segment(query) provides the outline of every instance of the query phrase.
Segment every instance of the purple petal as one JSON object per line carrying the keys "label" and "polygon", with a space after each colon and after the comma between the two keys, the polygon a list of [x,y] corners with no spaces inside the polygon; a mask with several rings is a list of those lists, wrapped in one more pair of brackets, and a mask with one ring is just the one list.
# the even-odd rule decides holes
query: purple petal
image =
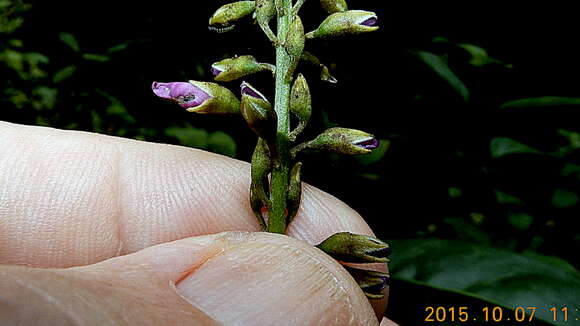
{"label": "purple petal", "polygon": [[248,84],[244,82],[243,82],[241,86],[241,93],[242,95],[246,95],[263,100],[267,100],[265,97],[256,90],[253,88]]}
{"label": "purple petal", "polygon": [[365,149],[370,150],[377,148],[379,145],[379,140],[375,138],[371,138],[371,139],[356,143],[354,144],[357,146]]}
{"label": "purple petal", "polygon": [[371,17],[359,24],[361,25],[370,27],[374,27],[378,25],[378,21],[377,17]]}
{"label": "purple petal", "polygon": [[187,82],[174,82],[168,83],[154,82],[152,85],[152,89],[154,94],[162,98],[177,102],[181,106],[184,108],[190,108],[199,106],[208,100],[212,98],[210,95],[199,88]]}
{"label": "purple petal", "polygon": [[213,66],[211,67],[211,71],[214,76],[218,76],[219,74],[223,72],[223,70],[221,70]]}

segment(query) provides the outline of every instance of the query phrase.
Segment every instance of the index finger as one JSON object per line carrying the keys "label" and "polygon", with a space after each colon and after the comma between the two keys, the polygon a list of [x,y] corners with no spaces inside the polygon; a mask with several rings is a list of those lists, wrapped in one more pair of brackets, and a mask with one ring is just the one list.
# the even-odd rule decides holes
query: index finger
{"label": "index finger", "polygon": [[[82,132],[18,125],[0,122],[0,146],[3,150],[0,163],[0,264],[22,264],[43,267],[64,267],[90,264],[113,257],[134,252],[149,246],[187,237],[234,230],[257,231],[258,225],[248,204],[249,164],[207,152],[176,146],[150,143]],[[300,211],[288,230],[288,234],[312,244],[318,243],[331,234],[343,231],[372,234],[370,228],[358,214],[337,198],[305,184]]]}

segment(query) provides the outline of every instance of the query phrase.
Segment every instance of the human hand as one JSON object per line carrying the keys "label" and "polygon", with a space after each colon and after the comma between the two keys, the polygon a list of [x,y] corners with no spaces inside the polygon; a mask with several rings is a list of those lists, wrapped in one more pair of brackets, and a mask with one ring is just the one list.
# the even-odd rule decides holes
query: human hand
{"label": "human hand", "polygon": [[[332,259],[306,243],[317,244],[331,234],[342,231],[373,235],[372,231],[357,213],[335,198],[313,187],[305,186],[301,210],[287,232],[292,237],[256,232],[258,226],[248,204],[249,164],[202,151],[174,146],[148,143],[87,133],[0,123],[0,265],[0,323],[24,325],[174,325],[197,324],[281,325],[310,324],[314,325],[377,324],[375,313],[382,315],[387,300],[373,300],[373,307],[346,271]],[[385,265],[373,265],[381,271]],[[382,325],[390,325],[384,318]]]}

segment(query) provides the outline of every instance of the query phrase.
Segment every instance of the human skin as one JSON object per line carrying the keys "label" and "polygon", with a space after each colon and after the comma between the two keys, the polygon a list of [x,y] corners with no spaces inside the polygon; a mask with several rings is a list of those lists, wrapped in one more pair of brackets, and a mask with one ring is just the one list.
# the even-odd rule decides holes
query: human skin
{"label": "human skin", "polygon": [[[31,325],[185,325],[190,324],[259,325],[263,324],[360,325],[378,324],[375,314],[382,315],[387,300],[369,302],[349,274],[331,258],[312,246],[332,234],[342,231],[372,235],[372,231],[357,213],[334,197],[308,185],[304,189],[301,209],[287,232],[291,237],[257,232],[258,225],[248,204],[249,164],[198,150],[175,146],[149,143],[88,133],[18,125],[0,122],[0,296],[0,324]],[[368,267],[385,271],[387,266],[374,264]],[[381,325],[393,325],[384,318]]]}

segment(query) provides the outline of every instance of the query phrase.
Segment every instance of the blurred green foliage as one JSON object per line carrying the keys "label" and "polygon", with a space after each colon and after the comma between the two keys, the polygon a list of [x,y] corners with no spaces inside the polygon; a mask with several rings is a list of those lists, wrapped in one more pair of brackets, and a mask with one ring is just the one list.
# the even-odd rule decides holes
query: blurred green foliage
{"label": "blurred green foliage", "polygon": [[[391,303],[388,314],[403,325],[424,324],[425,306],[498,305],[511,309],[520,306],[538,306],[538,324],[573,325],[551,321],[548,308],[554,306],[580,310],[579,231],[577,220],[580,213],[580,90],[567,80],[580,74],[579,54],[570,45],[572,27],[538,23],[517,12],[477,9],[483,18],[467,15],[471,8],[424,8],[427,14],[417,13],[412,5],[366,2],[360,6],[377,11],[384,27],[377,34],[313,45],[313,52],[328,64],[339,83],[333,86],[316,82],[319,70],[301,66],[312,88],[314,113],[309,139],[325,128],[338,125],[366,130],[380,137],[382,146],[371,155],[358,157],[317,154],[304,155],[303,179],[341,198],[362,214],[380,237],[393,244]],[[210,63],[237,54],[253,54],[261,61],[273,60],[265,38],[245,38],[238,35],[259,35],[252,23],[241,24],[235,32],[211,35],[204,24],[218,3],[191,3],[178,10],[170,6],[120,4],[111,2],[65,6],[40,2],[31,5],[19,0],[0,0],[0,120],[89,131],[137,139],[178,144],[204,149],[248,161],[256,139],[241,120],[193,116],[168,103],[161,102],[150,93],[151,81],[210,80]],[[305,3],[305,28],[313,28],[323,15],[316,1]],[[271,99],[273,93],[267,74],[247,77]],[[488,26],[491,18],[498,30]],[[458,9],[467,14],[454,15]]]}

